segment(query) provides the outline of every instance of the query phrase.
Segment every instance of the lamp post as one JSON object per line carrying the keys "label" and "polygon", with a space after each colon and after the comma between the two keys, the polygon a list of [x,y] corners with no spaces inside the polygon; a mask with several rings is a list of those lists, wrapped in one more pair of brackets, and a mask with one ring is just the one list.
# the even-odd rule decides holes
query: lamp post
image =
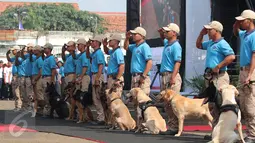
{"label": "lamp post", "polygon": [[97,29],[96,31],[97,27],[97,17],[90,16],[92,17],[89,18],[94,19],[95,19],[95,23],[94,32],[97,33]]}
{"label": "lamp post", "polygon": [[22,10],[24,9],[18,9],[16,13],[14,13],[14,18],[15,16],[18,20],[18,24],[19,30],[24,30],[22,22],[23,18],[28,14],[24,11]]}

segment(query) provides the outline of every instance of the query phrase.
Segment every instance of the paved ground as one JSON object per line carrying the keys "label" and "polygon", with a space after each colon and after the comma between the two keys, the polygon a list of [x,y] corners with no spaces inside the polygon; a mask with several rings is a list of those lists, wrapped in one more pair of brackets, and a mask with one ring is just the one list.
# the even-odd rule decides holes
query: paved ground
{"label": "paved ground", "polygon": [[[30,114],[15,113],[10,110],[14,108],[14,105],[13,101],[0,101],[0,123],[5,124],[16,124],[20,126],[24,126],[23,123],[18,123],[16,122],[24,120],[28,123],[28,128],[36,130],[40,132],[32,133],[24,133],[20,138],[16,138],[12,136],[7,131],[6,133],[0,132],[0,141],[4,140],[4,143],[28,143],[29,141],[32,143],[59,143],[57,142],[65,143],[69,142],[80,143],[80,142],[87,143],[97,142],[114,143],[142,143],[140,142],[149,143],[202,143],[207,141],[203,139],[203,136],[209,132],[187,132],[183,133],[182,137],[175,137],[168,135],[152,135],[136,134],[133,132],[125,132],[117,130],[112,131],[108,130],[105,126],[99,126],[87,123],[81,124],[77,124],[71,121],[67,121],[58,119],[47,119],[39,117],[34,118],[30,118]],[[198,125],[205,124],[204,122],[197,120],[190,121],[185,122],[186,125]],[[85,140],[83,139],[97,139],[95,140]],[[80,137],[78,138],[74,138],[69,136]],[[14,121],[18,118],[21,118],[16,121]]]}

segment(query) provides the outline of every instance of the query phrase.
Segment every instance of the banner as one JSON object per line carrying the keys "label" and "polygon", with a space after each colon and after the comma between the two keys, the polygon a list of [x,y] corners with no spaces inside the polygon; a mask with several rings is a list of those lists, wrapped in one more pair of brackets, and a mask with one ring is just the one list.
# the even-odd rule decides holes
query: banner
{"label": "banner", "polygon": [[141,24],[143,28],[147,31],[147,35],[146,38],[149,39],[154,39],[159,38],[159,35],[157,30],[161,27],[168,25],[170,23],[175,23],[180,26],[180,18],[181,4],[181,0],[142,0],[141,3]]}

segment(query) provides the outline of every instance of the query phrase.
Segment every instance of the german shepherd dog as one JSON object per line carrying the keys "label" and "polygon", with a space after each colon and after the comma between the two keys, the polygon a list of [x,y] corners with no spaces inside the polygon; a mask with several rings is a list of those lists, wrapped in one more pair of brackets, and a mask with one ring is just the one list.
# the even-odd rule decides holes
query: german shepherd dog
{"label": "german shepherd dog", "polygon": [[108,125],[111,125],[112,124],[112,120],[113,118],[109,107],[110,105],[109,106],[109,101],[107,100],[106,89],[107,87],[107,83],[102,83],[102,87],[100,91],[100,96],[101,94],[100,98],[102,106],[104,110],[105,119],[105,123]]}
{"label": "german shepherd dog", "polygon": [[69,106],[70,106],[65,100],[65,99],[60,96],[57,92],[55,88],[55,85],[52,83],[47,83],[46,93],[49,95],[49,103],[51,107],[50,113],[50,117],[53,118],[54,118],[53,114],[55,110],[59,118],[63,119],[64,118],[68,117],[69,113]]}
{"label": "german shepherd dog", "polygon": [[[89,91],[87,92],[82,92],[82,91],[75,88],[75,83],[69,82],[67,86],[66,87],[64,92],[69,95],[69,98],[71,98],[71,105],[72,103],[70,110],[69,119],[73,119],[74,116],[75,106],[77,106],[79,114],[79,119],[77,123],[81,123],[85,121],[93,121],[93,115],[89,107],[89,105],[91,105],[93,104],[92,97],[92,88],[90,83],[89,87]],[[70,97],[70,92],[73,92],[73,97]],[[84,114],[85,112],[85,116]]]}

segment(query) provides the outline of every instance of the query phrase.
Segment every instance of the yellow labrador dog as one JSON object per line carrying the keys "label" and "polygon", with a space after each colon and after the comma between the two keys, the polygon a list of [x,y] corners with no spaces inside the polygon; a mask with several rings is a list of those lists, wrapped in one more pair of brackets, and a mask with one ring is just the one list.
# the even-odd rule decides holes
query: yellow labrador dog
{"label": "yellow labrador dog", "polygon": [[165,132],[167,131],[166,124],[165,120],[163,118],[160,114],[157,108],[152,104],[152,100],[145,94],[141,88],[134,88],[132,89],[131,89],[129,94],[125,95],[129,98],[130,98],[130,96],[137,106],[137,121],[138,128],[136,132],[140,131],[142,128],[143,127],[149,130],[143,131],[143,133],[154,134],[158,134],[161,132]]}
{"label": "yellow labrador dog", "polygon": [[208,121],[208,125],[209,123],[210,127],[213,119],[211,115],[207,104],[202,105],[204,99],[191,99],[180,95],[175,92],[175,91],[169,89],[163,91],[157,96],[157,100],[159,101],[163,101],[166,103],[167,103],[171,104],[173,112],[177,116],[178,120],[178,133],[174,136],[180,136],[183,130],[183,126],[185,118],[186,119],[191,119],[202,118]]}
{"label": "yellow labrador dog", "polygon": [[214,128],[212,134],[212,141],[209,142],[212,143],[232,143],[238,140],[239,140],[238,136],[237,135],[234,130],[235,128],[236,127],[237,127],[239,135],[241,141],[244,143],[243,135],[242,130],[241,117],[241,113],[238,106],[236,101],[235,98],[239,93],[235,87],[231,85],[229,85],[221,88],[220,90],[222,97],[222,105],[220,109],[221,114],[220,115],[219,120],[217,124]]}
{"label": "yellow labrador dog", "polygon": [[132,118],[130,113],[127,107],[122,101],[118,94],[115,92],[109,89],[106,90],[107,99],[110,110],[113,117],[113,120],[112,125],[114,126],[116,121],[120,128],[120,129],[124,131],[124,130],[128,130],[129,131],[135,128],[136,127],[136,123],[133,118]]}

